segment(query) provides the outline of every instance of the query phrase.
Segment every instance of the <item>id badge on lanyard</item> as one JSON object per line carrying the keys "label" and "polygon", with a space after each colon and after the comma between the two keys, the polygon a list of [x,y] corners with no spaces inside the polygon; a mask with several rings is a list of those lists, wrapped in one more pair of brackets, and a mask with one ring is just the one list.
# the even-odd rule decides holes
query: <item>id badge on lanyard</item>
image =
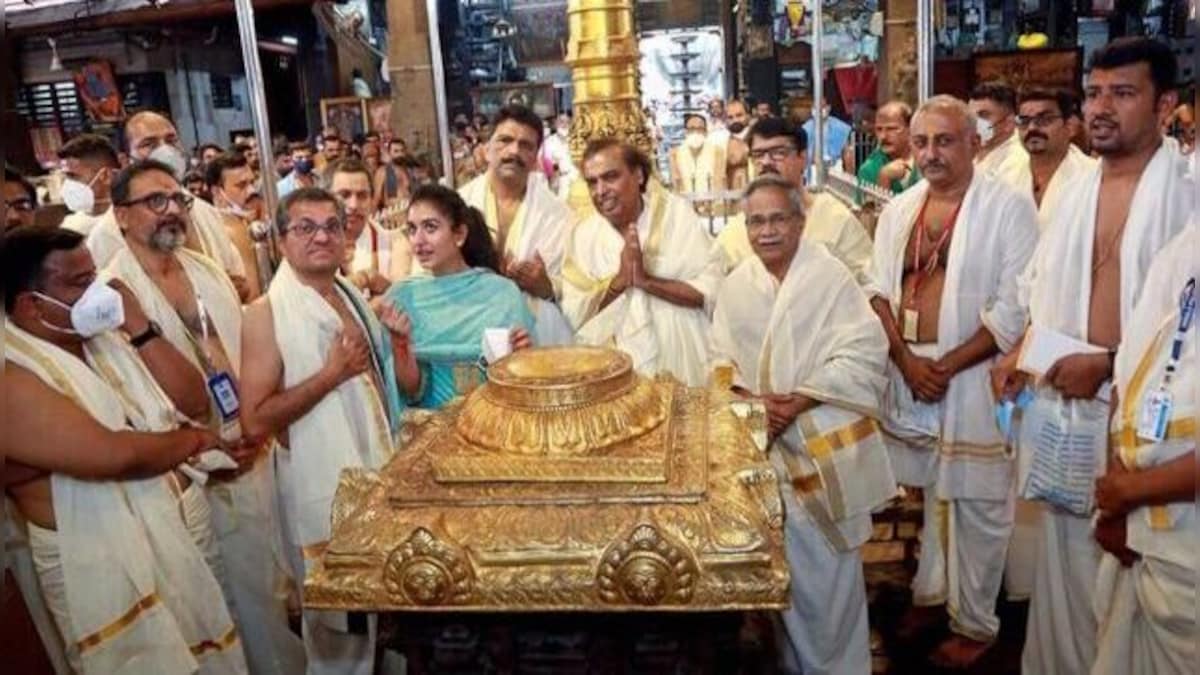
{"label": "id badge on lanyard", "polygon": [[1196,305],[1195,290],[1196,282],[1193,277],[1185,285],[1180,297],[1179,310],[1179,320],[1163,378],[1157,389],[1145,398],[1138,416],[1137,435],[1139,439],[1149,442],[1158,443],[1164,440],[1172,417],[1173,407],[1173,398],[1168,388],[1178,366],[1186,335],[1194,318]]}
{"label": "id badge on lanyard", "polygon": [[[227,371],[215,369],[211,355],[206,353],[205,356],[210,365],[209,371],[206,378],[206,384],[212,401],[216,404],[223,423],[227,423],[238,418],[240,410],[240,402],[232,377]],[[210,322],[202,299],[197,294],[196,299],[202,337],[202,349],[207,353],[210,335],[208,327]]]}

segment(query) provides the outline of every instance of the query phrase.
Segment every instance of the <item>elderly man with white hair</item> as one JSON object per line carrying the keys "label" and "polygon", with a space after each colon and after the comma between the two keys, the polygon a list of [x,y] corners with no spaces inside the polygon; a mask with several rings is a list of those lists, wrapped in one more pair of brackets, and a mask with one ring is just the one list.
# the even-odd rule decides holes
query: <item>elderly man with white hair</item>
{"label": "elderly man with white hair", "polygon": [[767,174],[749,184],[744,199],[747,232],[753,252],[723,283],[716,299],[711,336],[713,356],[732,362],[734,395],[760,400],[766,408],[772,445],[769,456],[781,476],[786,512],[785,536],[792,579],[790,608],[781,614],[787,645],[781,656],[786,672],[823,673],[866,673],[871,669],[865,588],[859,548],[871,535],[870,511],[892,497],[897,491],[879,424],[886,381],[888,342],[853,273],[821,243],[809,237],[805,197],[791,180]]}
{"label": "elderly man with white hair", "polygon": [[938,665],[964,668],[978,659],[999,633],[999,620],[994,611],[1014,516],[1013,463],[993,416],[995,402],[989,388],[988,369],[999,353],[1009,350],[1022,334],[1026,318],[1018,299],[1018,277],[1032,255],[1038,237],[1036,208],[1029,196],[976,170],[972,162],[980,143],[975,117],[961,100],[938,95],[924,102],[911,121],[911,145],[924,181],[894,198],[880,214],[868,294],[890,343],[890,383],[885,399],[885,429],[898,482],[924,489],[925,525],[919,567],[913,586],[914,611],[907,617],[901,633],[909,633],[933,614],[920,608],[947,604],[952,635],[932,655]]}

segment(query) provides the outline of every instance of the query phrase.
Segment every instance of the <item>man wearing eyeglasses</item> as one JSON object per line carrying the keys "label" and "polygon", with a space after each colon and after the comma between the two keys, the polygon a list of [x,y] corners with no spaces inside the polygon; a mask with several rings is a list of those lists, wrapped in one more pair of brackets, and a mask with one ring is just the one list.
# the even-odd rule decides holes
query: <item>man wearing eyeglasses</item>
{"label": "man wearing eyeglasses", "polygon": [[1067,194],[1064,189],[1076,175],[1095,167],[1096,160],[1087,156],[1071,142],[1071,130],[1068,119],[1075,105],[1072,96],[1066,91],[1034,86],[1021,91],[1019,99],[1019,110],[1015,120],[1022,144],[1029,155],[1028,172],[1024,175],[1026,188],[1032,188],[1032,195],[1039,208],[1039,228],[1043,231]]}
{"label": "man wearing eyeglasses", "polygon": [[182,189],[170,166],[154,160],[141,160],[119,173],[111,189],[115,215],[127,244],[117,252],[103,273],[106,277],[119,279],[131,290],[162,337],[182,353],[206,380],[212,405],[210,419],[198,420],[229,441],[241,468],[229,479],[209,481],[206,487],[224,571],[222,581],[231,610],[244,634],[247,660],[254,672],[291,673],[302,667],[301,645],[288,627],[286,601],[279,593],[290,584],[280,542],[271,455],[263,441],[266,435],[250,436],[239,427],[237,414],[242,345],[242,304],[228,276],[213,260],[184,246],[187,230],[192,226],[188,207],[195,198]]}
{"label": "man wearing eyeglasses", "polygon": [[[749,139],[750,148],[749,157],[757,176],[776,175],[788,181],[803,195],[806,215],[806,240],[822,244],[853,273],[860,284],[867,283],[866,269],[872,253],[872,244],[860,222],[838,199],[826,193],[812,194],[805,189],[805,172],[808,137],[803,128],[795,127],[784,119],[771,117],[757,122],[751,129]],[[730,218],[726,226],[718,236],[712,254],[719,259],[724,270],[728,274],[741,262],[754,255],[744,216],[740,214]]]}
{"label": "man wearing eyeglasses", "polygon": [[[229,236],[219,212],[213,205],[201,198],[189,202],[188,209],[191,226],[186,233],[186,246],[209,257],[225,270],[243,302],[250,293],[243,260]],[[182,149],[177,130],[170,120],[155,112],[144,111],[130,116],[125,125],[125,136],[128,144],[130,157],[134,161],[154,159],[169,167],[175,180],[182,180],[187,168],[187,156]],[[103,251],[89,244],[97,265],[103,268],[119,246]]]}
{"label": "man wearing eyeglasses", "polygon": [[[724,280],[716,298],[712,323],[713,358],[733,362],[733,395],[761,402],[766,407],[771,461],[780,476],[785,509],[785,542],[792,576],[791,605],[781,616],[787,643],[780,653],[784,672],[866,673],[871,670],[867,607],[860,548],[871,535],[870,511],[895,495],[896,485],[878,423],[886,384],[888,341],[856,279],[824,246],[809,239],[803,193],[788,179],[771,174],[757,179],[746,188],[744,211],[753,255]],[[815,449],[837,445],[837,463]]]}
{"label": "man wearing eyeglasses", "polygon": [[[274,434],[281,449],[276,454],[289,557],[297,578],[323,554],[331,535],[331,510],[341,471],[347,468],[379,469],[392,454],[401,406],[391,336],[378,321],[355,287],[338,274],[346,248],[346,215],[337,197],[320,188],[301,188],[282,199],[274,218],[284,259],[265,296],[247,306],[244,327],[242,419],[247,433],[258,435]],[[309,675],[336,674],[370,675],[375,657],[375,617],[305,609],[302,630]]]}
{"label": "man wearing eyeglasses", "polygon": [[1003,81],[990,81],[978,85],[971,92],[967,105],[976,118],[976,130],[980,139],[980,147],[975,159],[976,168],[981,174],[1002,180],[1021,190],[1027,189],[1023,181],[1023,173],[1028,164],[1028,155],[1015,131],[1016,96],[1013,88]]}
{"label": "man wearing eyeglasses", "polygon": [[10,229],[21,226],[30,225],[34,223],[37,201],[36,188],[19,172],[6,163],[4,171],[3,194],[5,213],[5,228]]}

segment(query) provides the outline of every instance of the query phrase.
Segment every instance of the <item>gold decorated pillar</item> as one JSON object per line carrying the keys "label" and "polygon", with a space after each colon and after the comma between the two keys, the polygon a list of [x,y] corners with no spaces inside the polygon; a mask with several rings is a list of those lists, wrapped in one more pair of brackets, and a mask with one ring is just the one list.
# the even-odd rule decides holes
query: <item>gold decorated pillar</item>
{"label": "gold decorated pillar", "polygon": [[[569,38],[565,62],[571,68],[574,87],[574,106],[569,148],[577,165],[581,165],[583,152],[589,142],[597,138],[616,137],[630,142],[650,157],[654,156],[653,143],[642,112],[639,76],[639,55],[632,0],[569,0],[567,10]],[[570,189],[569,202],[576,211],[590,210],[591,205],[581,180]]]}

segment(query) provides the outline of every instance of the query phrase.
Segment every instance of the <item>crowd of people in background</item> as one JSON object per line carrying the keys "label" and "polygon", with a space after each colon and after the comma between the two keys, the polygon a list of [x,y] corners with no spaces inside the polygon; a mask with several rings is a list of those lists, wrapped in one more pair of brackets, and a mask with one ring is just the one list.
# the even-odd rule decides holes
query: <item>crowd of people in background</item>
{"label": "crowd of people in background", "polygon": [[[1194,109],[1178,100],[1176,62],[1168,47],[1148,39],[1121,39],[1096,52],[1081,101],[1055,88],[983,82],[966,97],[884,103],[866,125],[825,117],[822,147],[815,147],[814,122],[784,118],[763,102],[717,101],[685,120],[685,137],[661,178],[650,157],[621,138],[599,138],[572,153],[569,115],[544,120],[522,105],[453,120],[454,188],[437,184],[438,170],[399,137],[320,135],[316,143],[276,139],[269,168],[251,135],[185,152],[171,119],[144,111],[125,121],[122,147],[90,133],[69,140],[59,152],[60,198],[71,215],[37,227],[38,191],[26,177],[6,166],[3,271],[6,316],[6,489],[26,527],[8,535],[26,555],[14,572],[48,649],[84,672],[111,672],[132,653],[158,672],[372,673],[377,656],[375,619],[304,608],[300,580],[328,543],[339,472],[346,467],[378,468],[397,451],[407,408],[439,409],[464,391],[460,368],[478,385],[485,330],[507,330],[507,351],[556,344],[604,345],[626,351],[639,372],[703,387],[717,362],[733,365],[732,394],[763,405],[785,502],[792,605],[779,614],[781,659],[787,672],[869,673],[870,652],[861,547],[871,534],[870,515],[905,487],[922,495],[925,531],[903,635],[947,625],[950,636],[928,656],[937,665],[959,669],[977,662],[999,635],[999,593],[1031,601],[1022,664],[1025,673],[1175,673],[1194,669],[1196,343],[1192,332],[1196,268]],[[893,195],[868,229],[848,202],[811,187],[815,161]],[[1063,427],[1087,442],[1089,481],[1065,484],[1059,447],[1012,431],[1017,408],[1029,429]],[[688,192],[739,190],[718,237],[710,236]],[[594,208],[577,215],[562,196],[581,183]],[[274,181],[281,203],[264,214],[263,181]]]}

